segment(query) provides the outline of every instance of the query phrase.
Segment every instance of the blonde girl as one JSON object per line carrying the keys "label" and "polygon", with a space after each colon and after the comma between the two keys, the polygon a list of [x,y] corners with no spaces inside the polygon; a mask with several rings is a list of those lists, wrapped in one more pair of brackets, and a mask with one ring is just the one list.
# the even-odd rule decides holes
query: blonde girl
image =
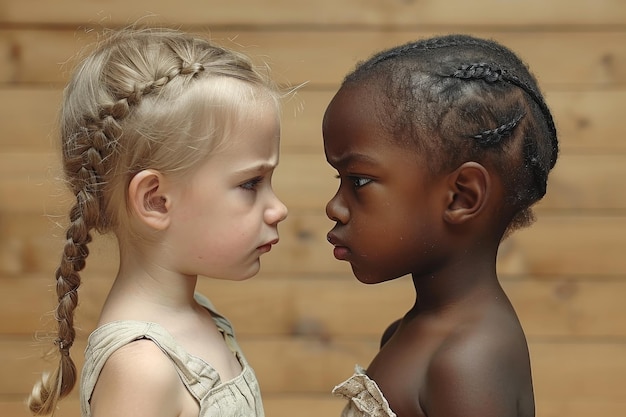
{"label": "blonde girl", "polygon": [[278,113],[279,94],[270,81],[245,56],[197,37],[169,29],[124,29],[109,34],[78,67],[65,90],[60,123],[63,168],[69,187],[77,199],[71,210],[64,249],[56,275],[59,367],[35,385],[29,400],[30,411],[39,416],[54,413],[58,400],[70,394],[79,376],[69,352],[76,338],[73,320],[92,231],[114,234],[119,245],[119,269],[94,331],[89,337],[79,386],[82,416],[264,416],[257,378],[237,345],[230,322],[216,312],[209,300],[195,292],[198,276],[237,281],[252,277],[260,270],[259,258],[278,242],[277,224],[287,216],[287,209],[272,191],[271,178],[279,158],[280,127]]}

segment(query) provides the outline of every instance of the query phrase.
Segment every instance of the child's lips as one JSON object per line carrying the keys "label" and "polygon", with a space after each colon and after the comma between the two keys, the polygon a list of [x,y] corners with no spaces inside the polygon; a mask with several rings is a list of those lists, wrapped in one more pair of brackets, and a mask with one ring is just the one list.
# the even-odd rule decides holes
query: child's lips
{"label": "child's lips", "polygon": [[335,246],[333,250],[333,254],[336,259],[341,260],[346,260],[349,254],[350,253],[348,248],[344,246]]}
{"label": "child's lips", "polygon": [[276,238],[269,242],[258,247],[257,250],[261,251],[261,252],[265,253],[270,251],[273,245],[277,244],[279,240],[280,239]]}
{"label": "child's lips", "polygon": [[272,247],[272,245],[271,244],[267,244],[258,247],[257,250],[263,253],[266,253],[270,251]]}
{"label": "child's lips", "polygon": [[345,246],[333,233],[328,233],[327,240],[334,246],[333,253],[334,257],[339,260],[346,260],[350,252],[347,246]]}

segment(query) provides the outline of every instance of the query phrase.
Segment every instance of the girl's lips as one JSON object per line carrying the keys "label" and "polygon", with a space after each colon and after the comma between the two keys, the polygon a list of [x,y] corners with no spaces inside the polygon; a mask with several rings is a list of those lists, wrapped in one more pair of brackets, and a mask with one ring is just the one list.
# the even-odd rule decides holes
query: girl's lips
{"label": "girl's lips", "polygon": [[336,259],[341,260],[346,260],[349,254],[349,250],[347,247],[343,246],[335,246],[333,250],[333,254]]}
{"label": "girl's lips", "polygon": [[269,252],[274,244],[278,243],[279,239],[275,239],[265,244],[258,247],[257,250],[258,250],[264,253]]}
{"label": "girl's lips", "polygon": [[334,247],[333,254],[336,259],[341,260],[346,260],[350,252],[348,248],[341,243],[332,233],[327,234],[327,239]]}
{"label": "girl's lips", "polygon": [[270,243],[257,247],[259,248],[256,249],[263,253],[266,253],[270,251],[272,247],[272,244],[268,244]]}
{"label": "girl's lips", "polygon": [[343,246],[340,241],[336,238],[334,234],[332,234],[332,231],[327,234],[327,240],[331,245],[336,246]]}

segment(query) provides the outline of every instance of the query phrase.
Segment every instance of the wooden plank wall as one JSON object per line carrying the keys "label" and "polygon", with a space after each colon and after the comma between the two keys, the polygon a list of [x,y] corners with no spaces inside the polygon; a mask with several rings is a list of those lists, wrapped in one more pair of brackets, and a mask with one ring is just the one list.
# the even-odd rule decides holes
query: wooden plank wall
{"label": "wooden plank wall", "polygon": [[[278,82],[294,85],[308,83],[285,104],[281,164],[275,177],[277,191],[292,211],[280,229],[281,243],[263,259],[262,274],[244,283],[214,282],[203,278],[200,287],[232,321],[260,380],[268,416],[337,416],[343,404],[328,394],[334,385],[351,374],[354,363],[366,365],[376,352],[381,330],[411,305],[410,281],[403,279],[376,286],[365,286],[353,280],[348,266],[335,260],[324,237],[331,224],[324,215],[324,203],[334,194],[335,181],[323,158],[319,120],[341,78],[357,61],[382,48],[435,33],[466,32],[495,38],[514,49],[530,64],[546,93],[560,132],[562,151],[545,200],[537,207],[538,221],[532,228],[518,232],[504,243],[498,263],[503,283],[519,313],[529,339],[534,374],[538,417],[626,416],[626,304],[623,300],[626,293],[626,149],[624,115],[626,104],[626,3],[619,0],[509,0],[444,1],[436,0],[324,0],[292,2],[276,0],[87,1],[81,0],[3,0],[0,4],[0,268],[0,416],[28,416],[22,402],[39,372],[46,368],[38,338],[52,327],[52,286],[69,196],[58,181],[54,126],[61,90],[67,78],[68,60],[95,37],[91,29],[128,25],[138,20],[209,33],[215,39],[269,63]],[[115,270],[115,250],[111,240],[97,238],[84,277],[77,320],[81,328],[74,356],[82,363],[81,352]],[[60,408],[59,416],[79,416],[75,393]]]}

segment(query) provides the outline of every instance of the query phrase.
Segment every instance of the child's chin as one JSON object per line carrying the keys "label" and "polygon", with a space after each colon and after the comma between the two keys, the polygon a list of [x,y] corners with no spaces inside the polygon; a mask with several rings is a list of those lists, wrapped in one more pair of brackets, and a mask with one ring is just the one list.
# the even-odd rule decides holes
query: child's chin
{"label": "child's chin", "polygon": [[355,269],[353,265],[352,271],[354,275],[359,282],[366,284],[377,284],[388,281],[395,279],[393,276],[383,275],[379,275],[366,272]]}
{"label": "child's chin", "polygon": [[380,277],[369,274],[358,272],[353,269],[353,272],[358,281],[365,284],[375,284],[380,282],[384,280]]}
{"label": "child's chin", "polygon": [[260,264],[258,261],[253,265],[252,265],[246,270],[239,273],[234,274],[227,276],[221,277],[217,277],[224,280],[233,281],[245,281],[252,278],[258,274],[260,270]]}

